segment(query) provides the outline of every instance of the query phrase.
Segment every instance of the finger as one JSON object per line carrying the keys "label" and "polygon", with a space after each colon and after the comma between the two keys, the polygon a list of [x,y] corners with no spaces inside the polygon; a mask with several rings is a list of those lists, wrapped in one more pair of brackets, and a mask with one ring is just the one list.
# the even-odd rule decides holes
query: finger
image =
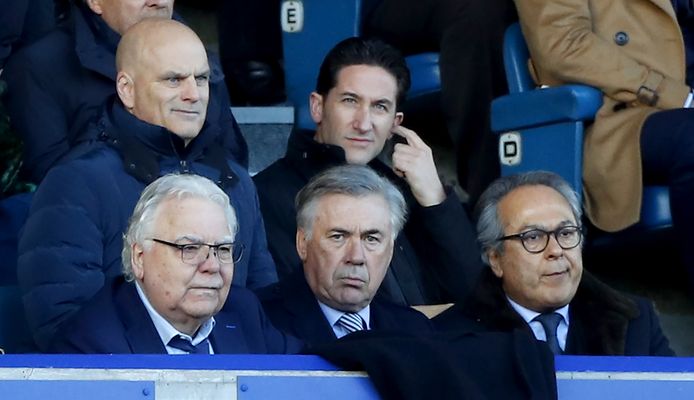
{"label": "finger", "polygon": [[403,137],[407,140],[408,144],[414,147],[428,147],[416,133],[412,130],[406,128],[400,125],[392,129],[392,132],[398,135]]}
{"label": "finger", "polygon": [[394,166],[393,167],[392,169],[396,175],[401,178],[406,178],[406,176],[405,171],[403,171],[399,169]]}
{"label": "finger", "polygon": [[411,154],[413,155],[421,153],[421,150],[413,147],[413,146],[406,144],[400,143],[396,143],[394,147],[393,148],[394,153],[407,154]]}
{"label": "finger", "polygon": [[394,153],[392,159],[392,166],[404,172],[408,172],[413,168],[417,168],[419,158],[410,154],[400,153]]}

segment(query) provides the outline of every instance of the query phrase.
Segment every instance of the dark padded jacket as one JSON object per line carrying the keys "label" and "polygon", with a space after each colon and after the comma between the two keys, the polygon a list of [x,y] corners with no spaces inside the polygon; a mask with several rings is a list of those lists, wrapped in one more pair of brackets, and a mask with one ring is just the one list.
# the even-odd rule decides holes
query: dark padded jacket
{"label": "dark padded jacket", "polygon": [[100,290],[105,283],[121,275],[122,236],[135,205],[146,184],[167,173],[195,173],[216,181],[229,196],[238,218],[239,228],[236,239],[245,246],[244,256],[235,266],[233,284],[256,289],[277,281],[274,263],[267,247],[264,228],[254,185],[246,171],[233,161],[228,161],[216,142],[219,132],[216,128],[205,125],[199,135],[184,148],[182,139],[162,128],[142,122],[126,111],[114,97],[107,106],[92,135],[101,137],[103,141],[78,158],[57,166],[51,170],[37,190],[19,245],[18,276],[28,321],[38,345],[43,348],[65,320]]}
{"label": "dark padded jacket", "polygon": [[[114,31],[85,5],[81,1],[79,6],[72,7],[71,18],[39,40],[17,52],[9,61],[3,75],[8,84],[6,100],[13,127],[24,141],[24,170],[30,179],[38,183],[50,168],[62,159],[78,144],[94,140],[93,130],[87,128],[88,124],[96,119],[102,106],[109,96],[115,94],[116,82],[115,54],[120,35]],[[210,101],[207,114],[207,123],[218,125],[224,133],[219,139],[237,162],[247,168],[248,149],[230,110],[230,104],[219,62],[214,57],[210,57]]]}

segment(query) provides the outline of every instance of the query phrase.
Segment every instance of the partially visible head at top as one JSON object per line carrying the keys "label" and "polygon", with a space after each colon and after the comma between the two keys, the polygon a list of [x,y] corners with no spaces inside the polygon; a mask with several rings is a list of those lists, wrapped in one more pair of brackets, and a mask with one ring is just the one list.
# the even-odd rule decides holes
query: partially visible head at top
{"label": "partially visible head at top", "polygon": [[111,29],[122,35],[125,31],[138,22],[147,18],[158,18],[171,19],[173,14],[174,0],[83,0],[86,4],[93,12],[101,17]]}

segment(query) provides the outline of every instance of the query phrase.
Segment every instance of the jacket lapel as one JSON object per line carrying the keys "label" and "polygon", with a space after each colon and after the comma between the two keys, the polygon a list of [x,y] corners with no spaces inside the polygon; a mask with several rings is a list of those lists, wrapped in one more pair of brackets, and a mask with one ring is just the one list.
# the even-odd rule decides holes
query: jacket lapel
{"label": "jacket lapel", "polygon": [[212,344],[215,354],[241,354],[249,352],[249,348],[244,335],[242,327],[239,323],[240,319],[235,311],[228,312],[223,310],[215,316],[216,324],[210,336],[210,340]]}
{"label": "jacket lapel", "polygon": [[311,291],[302,274],[296,274],[297,278],[293,280],[293,284],[287,288],[289,289],[283,296],[286,309],[293,315],[293,328],[297,336],[307,342],[315,344],[322,343],[328,343],[337,339],[330,325],[322,312],[314,295]]}
{"label": "jacket lapel", "polygon": [[151,319],[138,295],[134,283],[124,283],[118,290],[116,297],[116,305],[120,318],[123,322],[125,329],[125,336],[133,354],[166,354],[167,352]]}

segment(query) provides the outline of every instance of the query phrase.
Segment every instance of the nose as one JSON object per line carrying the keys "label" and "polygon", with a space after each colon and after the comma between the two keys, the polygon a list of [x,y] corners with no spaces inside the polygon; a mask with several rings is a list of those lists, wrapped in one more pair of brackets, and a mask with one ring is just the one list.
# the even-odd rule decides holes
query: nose
{"label": "nose", "polygon": [[166,7],[170,1],[168,0],[146,0],[146,3],[145,3],[147,7]]}
{"label": "nose", "polygon": [[347,258],[347,263],[354,265],[363,265],[365,262],[365,254],[363,245],[362,241],[358,238],[353,238],[349,243]]}
{"label": "nose", "polygon": [[219,271],[221,267],[220,263],[217,257],[216,250],[210,247],[208,247],[207,257],[198,265],[198,269],[202,272],[215,273]]}
{"label": "nose", "polygon": [[548,236],[548,244],[546,250],[545,248],[545,253],[546,257],[552,259],[562,257],[564,250],[559,244],[555,235],[550,233]]}
{"label": "nose", "polygon": [[196,81],[194,76],[191,75],[182,82],[181,89],[181,96],[182,100],[192,102],[196,102],[200,100],[201,94],[201,90]]}
{"label": "nose", "polygon": [[371,116],[370,110],[368,106],[363,106],[358,109],[355,113],[353,123],[353,128],[359,132],[364,133],[370,130],[372,125]]}

